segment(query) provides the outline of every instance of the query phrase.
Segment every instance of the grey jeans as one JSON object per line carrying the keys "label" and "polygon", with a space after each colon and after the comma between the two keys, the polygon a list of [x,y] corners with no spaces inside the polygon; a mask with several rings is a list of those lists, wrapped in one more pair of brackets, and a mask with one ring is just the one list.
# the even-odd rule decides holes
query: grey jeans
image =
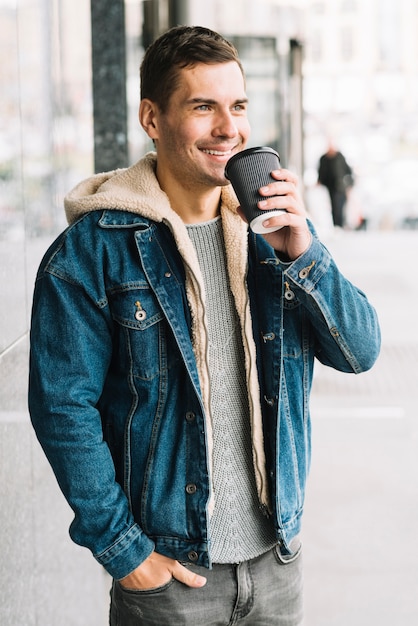
{"label": "grey jeans", "polygon": [[144,591],[125,590],[116,580],[113,584],[111,592],[110,626],[233,626],[302,626],[302,560],[300,547],[290,558],[283,556],[277,546],[259,557],[239,564],[215,564],[212,570],[196,566],[189,566],[193,571],[207,577],[207,584],[202,588],[197,589],[188,587],[174,579],[162,587]]}

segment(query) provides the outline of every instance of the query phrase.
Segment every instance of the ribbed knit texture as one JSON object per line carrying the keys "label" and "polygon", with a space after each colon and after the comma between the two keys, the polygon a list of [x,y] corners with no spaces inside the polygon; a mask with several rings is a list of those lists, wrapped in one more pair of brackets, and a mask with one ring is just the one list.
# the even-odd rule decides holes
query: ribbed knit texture
{"label": "ribbed knit texture", "polygon": [[205,285],[209,344],[210,397],[214,447],[213,452],[213,483],[215,498],[215,507],[210,523],[211,547],[210,551],[214,563],[235,563],[254,558],[271,548],[276,542],[272,521],[264,516],[260,510],[253,467],[251,445],[251,432],[247,390],[245,378],[244,353],[240,328],[228,279],[221,218],[200,224],[187,225],[188,233],[196,249]]}

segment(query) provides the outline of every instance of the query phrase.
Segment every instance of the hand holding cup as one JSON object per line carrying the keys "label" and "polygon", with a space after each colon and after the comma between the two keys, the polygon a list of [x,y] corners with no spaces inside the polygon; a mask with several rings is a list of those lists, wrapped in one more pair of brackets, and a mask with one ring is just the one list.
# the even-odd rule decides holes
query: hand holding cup
{"label": "hand holding cup", "polygon": [[226,164],[225,175],[230,181],[238,198],[242,210],[253,232],[263,234],[279,230],[281,226],[264,227],[263,222],[269,218],[287,212],[283,209],[262,210],[258,208],[257,203],[268,198],[259,194],[259,189],[275,181],[270,172],[281,168],[279,154],[270,147],[256,147],[244,150],[234,155]]}

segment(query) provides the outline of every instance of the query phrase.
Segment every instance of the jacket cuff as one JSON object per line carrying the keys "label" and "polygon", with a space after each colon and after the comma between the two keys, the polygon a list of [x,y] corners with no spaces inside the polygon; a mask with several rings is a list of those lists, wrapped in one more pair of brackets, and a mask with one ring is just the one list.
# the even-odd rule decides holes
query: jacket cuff
{"label": "jacket cuff", "polygon": [[119,580],[125,577],[133,571],[144,561],[148,558],[155,548],[154,542],[142,532],[138,525],[134,524],[121,538],[105,551],[97,555],[94,555],[96,559],[114,579]]}
{"label": "jacket cuff", "polygon": [[284,274],[307,293],[311,292],[319,281],[327,271],[331,263],[331,256],[329,252],[317,238],[313,235],[310,247],[299,257],[291,263],[285,263]]}

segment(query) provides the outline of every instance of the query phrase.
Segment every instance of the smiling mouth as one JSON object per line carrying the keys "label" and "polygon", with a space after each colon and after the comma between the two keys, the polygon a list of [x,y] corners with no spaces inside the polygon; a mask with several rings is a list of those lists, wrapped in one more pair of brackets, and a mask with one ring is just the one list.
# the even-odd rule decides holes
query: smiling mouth
{"label": "smiling mouth", "polygon": [[232,153],[233,149],[232,147],[231,149],[230,149],[226,151],[222,151],[206,149],[201,149],[201,151],[207,154],[215,156],[222,156],[220,157],[228,156]]}

